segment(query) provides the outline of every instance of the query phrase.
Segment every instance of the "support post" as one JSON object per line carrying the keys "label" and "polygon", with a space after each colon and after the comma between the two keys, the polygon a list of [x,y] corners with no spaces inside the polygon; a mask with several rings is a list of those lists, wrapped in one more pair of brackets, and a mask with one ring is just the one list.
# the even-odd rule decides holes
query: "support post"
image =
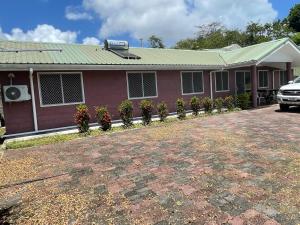
{"label": "support post", "polygon": [[290,81],[294,80],[292,72],[291,63],[292,62],[287,62],[286,64],[286,68],[288,81]]}
{"label": "support post", "polygon": [[256,65],[255,65],[251,67],[251,89],[252,97],[253,107],[256,108],[257,106],[257,89],[258,85],[257,80],[257,69]]}

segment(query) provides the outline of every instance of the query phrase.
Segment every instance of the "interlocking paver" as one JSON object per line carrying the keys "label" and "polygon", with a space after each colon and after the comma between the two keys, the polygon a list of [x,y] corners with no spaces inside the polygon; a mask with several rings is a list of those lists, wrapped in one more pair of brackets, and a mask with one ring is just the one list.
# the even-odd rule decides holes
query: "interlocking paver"
{"label": "interlocking paver", "polygon": [[[286,225],[296,225],[300,224],[300,109],[294,109],[289,113],[276,112],[278,105],[261,109],[238,112],[165,124],[159,127],[150,127],[95,137],[88,137],[65,143],[10,151],[6,151],[0,162],[0,222],[5,218],[16,224],[115,224],[121,225],[132,224],[153,224],[157,225],[178,224],[200,224]],[[21,184],[23,182],[47,177],[43,180]]]}

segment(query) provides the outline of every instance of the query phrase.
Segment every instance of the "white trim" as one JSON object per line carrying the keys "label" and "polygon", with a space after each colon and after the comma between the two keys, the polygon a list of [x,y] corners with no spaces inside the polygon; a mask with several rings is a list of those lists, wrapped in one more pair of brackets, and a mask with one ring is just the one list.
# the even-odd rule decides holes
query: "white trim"
{"label": "white trim", "polygon": [[[83,76],[82,72],[77,72],[71,71],[73,72],[37,72],[39,95],[40,107],[43,108],[50,107],[67,106],[72,105],[85,104],[85,98],[84,89]],[[61,84],[62,96],[62,101],[64,102],[64,94],[63,90],[62,77],[61,75],[66,74],[80,74],[81,81],[82,95],[82,100],[84,101],[80,102],[65,103],[53,104],[43,104],[42,99],[41,89],[40,84],[40,75],[46,75],[48,74],[55,74],[60,75]]]}
{"label": "white trim", "polygon": [[[215,92],[217,93],[226,92],[230,92],[230,83],[229,78],[230,80],[229,71],[227,70],[222,70],[224,71],[220,71],[214,72],[215,86]],[[220,91],[217,90],[216,79],[217,81],[216,77],[216,73],[224,73],[222,72],[226,72],[228,76],[228,89],[226,90],[218,90]],[[223,78],[221,75],[222,83],[222,89],[223,87]]]}
{"label": "white trim", "polygon": [[[126,71],[127,90],[127,96],[128,100],[146,99],[156,98],[158,98],[158,94],[157,77],[157,72],[155,71]],[[129,89],[128,74],[130,74],[131,73],[139,73],[141,74],[142,82],[142,89],[143,97],[135,97],[131,98],[130,96]],[[145,73],[154,73],[155,77],[156,94],[155,96],[147,96],[145,97],[144,91],[143,78],[143,74]]]}
{"label": "white trim", "polygon": [[249,70],[235,70],[235,94],[237,94],[237,84],[236,80],[237,74],[238,72],[243,73],[244,79],[244,83],[245,91],[251,91],[252,88],[250,87],[248,90],[246,87],[246,81],[245,77],[246,79],[245,73],[250,73],[250,86],[252,86],[251,81],[251,71]]}
{"label": "white trim", "polygon": [[[258,70],[258,75],[257,73],[258,77],[258,88],[267,89],[269,88],[269,70]],[[260,72],[267,72],[267,80],[268,86],[260,86]]]}
{"label": "white trim", "polygon": [[[181,85],[181,95],[185,96],[186,95],[195,95],[204,94],[204,74],[203,71],[180,71]],[[194,92],[194,88],[193,77],[194,76],[193,73],[201,73],[202,79],[202,89],[203,91],[201,92],[184,93],[183,92],[183,85],[182,74],[184,73],[192,73],[192,87]]]}

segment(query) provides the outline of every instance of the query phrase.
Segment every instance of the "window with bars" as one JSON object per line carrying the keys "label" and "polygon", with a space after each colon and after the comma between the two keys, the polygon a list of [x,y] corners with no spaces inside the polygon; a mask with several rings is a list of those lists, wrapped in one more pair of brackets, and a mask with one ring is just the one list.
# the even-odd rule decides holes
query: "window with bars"
{"label": "window with bars", "polygon": [[280,86],[282,86],[288,84],[288,80],[286,71],[280,71]]}
{"label": "window with bars", "polygon": [[39,81],[40,93],[41,105],[44,106],[59,105],[84,103],[83,91],[82,78],[82,73],[39,73]]}
{"label": "window with bars", "polygon": [[269,83],[268,75],[268,71],[259,71],[258,76],[259,74],[259,88],[267,88]]}
{"label": "window with bars", "polygon": [[215,75],[215,85],[216,91],[220,91],[218,92],[225,91],[229,91],[229,75],[228,71],[222,71],[220,72],[216,72]]}
{"label": "window with bars", "polygon": [[127,74],[128,92],[129,98],[131,99],[138,98],[142,98],[157,97],[156,78],[156,74],[153,72],[133,72]]}
{"label": "window with bars", "polygon": [[183,72],[181,73],[182,89],[182,94],[192,94],[203,93],[203,73],[201,72]]}

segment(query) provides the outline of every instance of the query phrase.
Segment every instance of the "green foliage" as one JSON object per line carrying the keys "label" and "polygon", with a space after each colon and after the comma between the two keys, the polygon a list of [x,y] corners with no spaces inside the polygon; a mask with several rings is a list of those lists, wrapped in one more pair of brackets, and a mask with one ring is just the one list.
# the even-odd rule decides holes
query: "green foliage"
{"label": "green foliage", "polygon": [[250,94],[245,92],[246,93],[240,94],[237,96],[237,103],[238,107],[244,110],[244,109],[248,109],[250,105]]}
{"label": "green foliage", "polygon": [[14,149],[25,148],[29,147],[45,145],[52,144],[69,141],[80,137],[80,134],[65,134],[63,135],[57,135],[45,137],[37,138],[33,139],[16,141],[8,142],[6,145],[6,149]]}
{"label": "green foliage", "polygon": [[295,33],[293,37],[292,35],[292,40],[296,43],[294,44],[300,45],[300,32],[296,33]]}
{"label": "green foliage", "polygon": [[206,97],[204,98],[203,98],[202,102],[204,109],[205,112],[207,113],[211,113],[213,109],[213,100],[211,98],[207,97]]}
{"label": "green foliage", "polygon": [[162,39],[161,38],[154,35],[153,35],[149,37],[148,42],[150,47],[153,48],[165,48],[165,44],[164,46]]}
{"label": "green foliage", "polygon": [[297,32],[300,32],[300,4],[296,4],[290,11],[290,12],[287,18],[290,27]]}
{"label": "green foliage", "polygon": [[153,109],[154,107],[152,101],[148,100],[142,100],[140,103],[140,109],[141,109],[143,125],[149,125],[151,122]]}
{"label": "green foliage", "polygon": [[222,48],[233,44],[237,44],[243,47],[264,42],[285,37],[292,37],[293,35],[289,26],[288,25],[286,20],[278,20],[271,23],[261,24],[252,22],[248,24],[245,31],[241,31],[236,29],[227,29],[219,23],[214,23],[207,25],[199,26],[198,29],[199,29],[197,37],[193,39],[189,38],[189,39],[182,40],[176,43],[175,48],[182,49],[209,49]]}
{"label": "green foliage", "polygon": [[190,106],[193,112],[193,115],[197,116],[199,113],[201,106],[201,102],[199,98],[195,96],[193,96],[190,100]]}
{"label": "green foliage", "polygon": [[165,121],[166,117],[167,119],[168,113],[168,108],[166,103],[162,102],[158,104],[157,107],[158,114],[161,122]]}
{"label": "green foliage", "polygon": [[89,132],[89,128],[90,114],[88,112],[88,107],[86,105],[82,104],[77,106],[76,107],[76,112],[74,116],[75,122],[77,125],[78,129],[80,133],[87,133]]}
{"label": "green foliage", "polygon": [[177,98],[176,105],[177,111],[177,115],[179,119],[185,119],[186,117],[185,105],[185,101],[181,98],[179,98],[178,100]]}
{"label": "green foliage", "polygon": [[220,113],[221,113],[224,102],[224,100],[223,99],[219,97],[220,98],[215,99],[215,102],[214,103],[216,108],[219,114]]}
{"label": "green foliage", "polygon": [[226,97],[225,97],[224,101],[226,108],[227,106],[228,111],[233,111],[235,107],[234,100],[233,96],[228,96]]}
{"label": "green foliage", "polygon": [[111,122],[111,117],[107,109],[108,108],[101,106],[103,107],[97,107],[95,108],[96,114],[96,118],[103,131],[106,131],[111,129],[112,121]]}
{"label": "green foliage", "polygon": [[133,125],[133,105],[131,101],[129,100],[125,100],[119,105],[119,109],[120,117],[125,127],[129,127]]}

